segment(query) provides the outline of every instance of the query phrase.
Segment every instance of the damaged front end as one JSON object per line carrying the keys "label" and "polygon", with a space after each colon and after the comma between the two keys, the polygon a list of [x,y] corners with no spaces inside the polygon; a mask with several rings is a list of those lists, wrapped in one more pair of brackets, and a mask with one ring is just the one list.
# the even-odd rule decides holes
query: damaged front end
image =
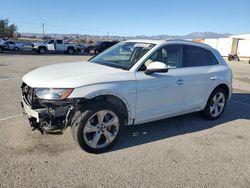
{"label": "damaged front end", "polygon": [[[69,99],[60,97],[57,99],[50,97],[52,99],[44,99],[38,98],[37,94],[37,90],[28,86],[27,84],[23,83],[21,87],[22,89],[22,100],[21,104],[24,110],[24,113],[28,115],[29,122],[33,130],[38,130],[42,133],[45,132],[64,131],[67,127],[71,125],[71,121],[77,105],[81,100],[79,99]],[[67,94],[68,95],[71,93]]]}

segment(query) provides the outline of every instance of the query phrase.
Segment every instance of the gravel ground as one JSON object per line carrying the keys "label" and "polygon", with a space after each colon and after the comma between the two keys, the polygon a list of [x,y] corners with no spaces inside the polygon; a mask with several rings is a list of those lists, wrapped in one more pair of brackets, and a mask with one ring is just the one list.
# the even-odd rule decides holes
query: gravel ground
{"label": "gravel ground", "polygon": [[131,127],[126,127],[122,137],[111,151],[100,155],[89,154],[83,151],[74,143],[69,129],[64,134],[52,135],[48,134],[42,135],[38,132],[32,132],[26,119],[21,115],[20,100],[20,87],[22,75],[40,66],[57,63],[79,61],[88,59],[88,56],[76,55],[72,56],[64,55],[30,55],[0,54],[0,61],[0,169],[0,187],[132,187],[235,187],[250,187],[250,64],[236,62],[230,63],[234,73],[234,93],[222,117],[215,121],[207,121],[203,119],[196,113]]}

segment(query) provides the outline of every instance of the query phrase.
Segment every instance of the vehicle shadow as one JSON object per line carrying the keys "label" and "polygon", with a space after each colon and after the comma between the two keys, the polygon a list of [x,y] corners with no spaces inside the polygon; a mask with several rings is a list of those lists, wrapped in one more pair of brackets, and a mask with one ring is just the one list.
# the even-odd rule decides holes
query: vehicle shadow
{"label": "vehicle shadow", "polygon": [[133,126],[125,127],[121,137],[110,152],[123,149],[141,145],[160,140],[182,135],[196,132],[201,131],[212,128],[221,124],[240,119],[245,119],[250,120],[250,93],[234,93],[225,110],[224,114],[217,120],[213,121],[209,121],[202,118],[198,113],[194,113],[186,115],[166,119],[159,121],[138,125]]}

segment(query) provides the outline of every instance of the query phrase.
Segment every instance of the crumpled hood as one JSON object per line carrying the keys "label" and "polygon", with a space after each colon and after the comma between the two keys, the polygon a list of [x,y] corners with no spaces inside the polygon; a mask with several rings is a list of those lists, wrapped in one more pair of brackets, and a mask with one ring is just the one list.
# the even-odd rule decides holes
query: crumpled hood
{"label": "crumpled hood", "polygon": [[32,71],[23,76],[23,80],[26,84],[33,88],[74,88],[92,84],[109,82],[118,81],[123,81],[127,80],[132,77],[128,76],[131,72],[124,70],[101,65],[95,63],[87,62],[81,61],[83,62],[68,63],[51,65],[39,68]]}

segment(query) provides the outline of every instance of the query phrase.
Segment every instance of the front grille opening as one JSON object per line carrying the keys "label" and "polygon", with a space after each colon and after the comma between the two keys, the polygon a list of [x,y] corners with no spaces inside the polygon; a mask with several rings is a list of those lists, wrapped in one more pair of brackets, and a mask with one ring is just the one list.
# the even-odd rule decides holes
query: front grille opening
{"label": "front grille opening", "polygon": [[35,109],[44,108],[40,103],[38,98],[36,97],[34,88],[29,87],[26,83],[23,83],[21,89],[22,87],[22,94],[25,99],[29,104],[32,109]]}

